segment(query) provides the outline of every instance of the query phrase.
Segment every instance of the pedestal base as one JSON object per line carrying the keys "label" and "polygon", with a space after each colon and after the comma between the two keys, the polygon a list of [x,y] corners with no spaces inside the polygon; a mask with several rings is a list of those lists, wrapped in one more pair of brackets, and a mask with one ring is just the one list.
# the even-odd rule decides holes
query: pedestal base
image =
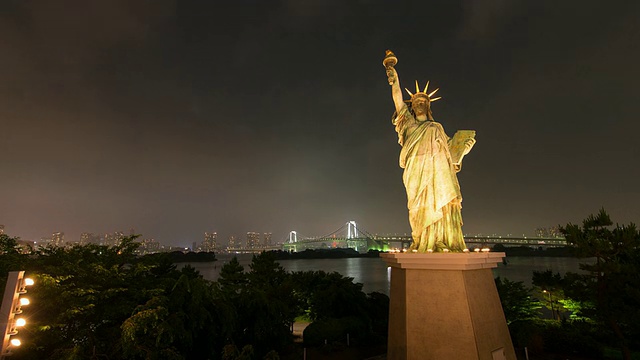
{"label": "pedestal base", "polygon": [[516,357],[491,270],[503,259],[505,253],[431,253],[427,254],[405,253],[391,253],[379,255],[392,268],[391,279],[388,349],[387,359],[392,360],[477,360],[515,360]]}

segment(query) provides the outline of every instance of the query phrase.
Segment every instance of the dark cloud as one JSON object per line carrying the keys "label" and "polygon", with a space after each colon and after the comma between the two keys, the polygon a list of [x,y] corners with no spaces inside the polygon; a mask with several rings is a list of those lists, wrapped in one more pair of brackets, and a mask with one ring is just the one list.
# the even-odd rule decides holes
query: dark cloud
{"label": "dark cloud", "polygon": [[10,234],[33,240],[61,230],[73,241],[84,231],[100,233],[133,228],[164,243],[188,245],[200,240],[204,231],[241,235],[249,231],[272,231],[279,241],[292,229],[309,236],[325,234],[354,219],[368,232],[403,233],[409,232],[396,135],[389,121],[393,107],[381,60],[387,47],[401,59],[397,67],[403,85],[430,80],[445,98],[434,105],[434,114],[451,136],[457,129],[477,129],[478,142],[459,175],[464,194],[465,232],[529,234],[537,227],[576,221],[604,205],[618,222],[638,221],[640,195],[632,181],[639,175],[633,161],[640,152],[635,136],[639,132],[637,79],[639,58],[636,2],[608,6],[595,1],[517,3],[499,0],[479,2],[275,1],[202,2],[198,1],[65,1],[48,3],[7,1],[0,5],[0,165],[0,220]]}

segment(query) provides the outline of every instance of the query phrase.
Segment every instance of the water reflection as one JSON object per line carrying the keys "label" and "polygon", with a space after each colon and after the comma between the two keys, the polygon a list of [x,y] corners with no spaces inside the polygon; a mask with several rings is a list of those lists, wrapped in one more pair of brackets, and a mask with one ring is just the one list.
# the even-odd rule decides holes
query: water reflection
{"label": "water reflection", "polygon": [[[354,282],[363,283],[363,291],[367,293],[375,291],[389,295],[390,277],[391,272],[383,260],[375,258],[348,258],[344,259],[312,259],[284,260],[278,261],[287,272],[321,270],[327,272],[337,272],[345,276],[353,278]],[[514,281],[521,281],[527,286],[531,286],[532,271],[543,271],[550,269],[563,275],[567,272],[580,272],[578,263],[590,262],[590,260],[570,258],[548,257],[508,257],[507,265],[501,264],[493,271],[494,275]],[[217,261],[213,263],[191,263],[207,280],[217,280],[222,266],[232,259],[233,255],[225,254],[220,254]],[[247,254],[239,254],[237,259],[247,272],[253,255]]]}
{"label": "water reflection", "polygon": [[593,263],[593,259],[583,259],[559,257],[507,257],[507,265],[499,264],[499,266],[493,270],[494,276],[499,276],[514,281],[521,281],[527,286],[531,286],[533,271],[545,271],[550,269],[555,273],[557,272],[564,276],[568,272],[582,272],[579,268],[579,263]]}

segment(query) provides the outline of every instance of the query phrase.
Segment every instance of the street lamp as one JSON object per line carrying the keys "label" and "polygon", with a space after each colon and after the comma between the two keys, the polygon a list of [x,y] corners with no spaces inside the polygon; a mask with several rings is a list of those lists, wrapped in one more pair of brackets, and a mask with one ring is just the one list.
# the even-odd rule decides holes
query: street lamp
{"label": "street lamp", "polygon": [[0,352],[0,359],[4,359],[8,356],[12,355],[12,350],[21,345],[21,341],[14,337],[18,332],[17,328],[24,326],[27,321],[23,318],[14,317],[22,313],[22,306],[29,305],[29,300],[25,297],[21,297],[27,292],[26,287],[34,284],[33,280],[29,278],[24,278],[24,271],[11,271],[8,276],[3,299],[0,309],[0,328],[2,328],[3,340]]}
{"label": "street lamp", "polygon": [[554,319],[555,319],[555,315],[554,308],[552,300],[552,296],[551,291],[543,290],[543,293],[547,293],[549,297],[549,301],[551,309],[551,318]]}

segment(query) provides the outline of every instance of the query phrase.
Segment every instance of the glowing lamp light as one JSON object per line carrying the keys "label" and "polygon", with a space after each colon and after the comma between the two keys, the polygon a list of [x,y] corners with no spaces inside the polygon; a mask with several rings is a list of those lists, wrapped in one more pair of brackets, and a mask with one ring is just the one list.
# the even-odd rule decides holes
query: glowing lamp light
{"label": "glowing lamp light", "polygon": [[450,250],[448,249],[443,249],[443,252],[446,253],[450,252]]}
{"label": "glowing lamp light", "polygon": [[[429,249],[428,248],[427,253],[433,253],[433,249]],[[418,250],[413,250],[416,251]]]}
{"label": "glowing lamp light", "polygon": [[19,329],[25,326],[27,322],[25,318],[16,316],[23,312],[22,307],[30,304],[30,300],[26,297],[22,297],[27,291],[27,287],[34,285],[35,281],[31,278],[24,277],[25,271],[11,271],[8,275],[3,298],[0,308],[0,328],[0,333],[4,333],[4,340],[1,344],[0,355],[0,359],[5,359],[5,357],[12,354],[12,348],[21,346],[21,340],[13,337],[17,334]]}
{"label": "glowing lamp light", "polygon": [[489,248],[484,248],[480,251],[487,253],[485,252],[488,252],[491,250]]}
{"label": "glowing lamp light", "polygon": [[463,253],[469,253],[469,249],[465,249],[467,248],[463,249]]}
{"label": "glowing lamp light", "polygon": [[474,252],[479,253],[480,251],[480,249],[479,248],[475,248],[474,251]]}

